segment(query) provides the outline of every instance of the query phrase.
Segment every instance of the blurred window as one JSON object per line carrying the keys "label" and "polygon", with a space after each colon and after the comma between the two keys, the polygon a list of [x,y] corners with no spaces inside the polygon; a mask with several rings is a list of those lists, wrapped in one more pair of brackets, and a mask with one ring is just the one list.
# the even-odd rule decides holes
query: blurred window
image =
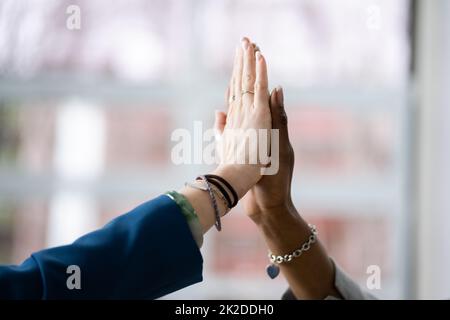
{"label": "blurred window", "polygon": [[[379,265],[382,271],[382,289],[374,294],[386,298],[402,298],[406,286],[403,275],[406,270],[405,222],[408,196],[406,192],[408,97],[410,46],[408,29],[409,0],[266,0],[217,0],[213,1],[177,0],[59,1],[6,0],[0,3],[0,263],[18,263],[34,251],[49,245],[68,243],[76,237],[102,225],[110,219],[167,190],[180,187],[184,182],[209,169],[205,166],[176,166],[170,162],[171,143],[170,134],[176,128],[192,129],[193,120],[202,120],[206,127],[212,124],[213,110],[220,106],[231,70],[234,47],[242,35],[247,35],[256,41],[268,59],[271,85],[283,84],[296,163],[293,191],[295,204],[306,219],[318,225],[320,235],[333,258],[365,287],[368,266]],[[266,249],[255,227],[239,207],[224,220],[224,232],[209,232],[203,251],[205,262],[204,282],[174,293],[171,298],[279,298],[286,286],[282,277],[270,281],[265,274]],[[66,8],[73,3],[81,7],[81,30],[66,29]]]}

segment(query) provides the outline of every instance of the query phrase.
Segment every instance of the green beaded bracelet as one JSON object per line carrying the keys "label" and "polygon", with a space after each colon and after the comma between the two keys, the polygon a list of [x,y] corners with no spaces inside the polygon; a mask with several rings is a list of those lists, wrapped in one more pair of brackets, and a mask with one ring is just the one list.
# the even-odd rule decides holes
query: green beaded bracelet
{"label": "green beaded bracelet", "polygon": [[169,191],[164,194],[169,197],[178,205],[188,224],[199,247],[201,247],[203,240],[203,233],[201,225],[197,215],[194,209],[188,200],[185,196],[175,191]]}

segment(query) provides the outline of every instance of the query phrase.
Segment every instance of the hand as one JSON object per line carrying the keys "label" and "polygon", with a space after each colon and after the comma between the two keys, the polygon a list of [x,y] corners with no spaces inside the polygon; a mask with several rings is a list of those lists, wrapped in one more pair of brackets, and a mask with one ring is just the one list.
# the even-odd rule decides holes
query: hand
{"label": "hand", "polygon": [[[250,159],[258,156],[259,141],[257,141],[256,148],[248,148],[248,139],[238,135],[235,131],[242,131],[264,129],[271,130],[272,123],[269,102],[267,68],[265,59],[259,52],[255,54],[255,48],[248,39],[244,38],[241,45],[236,51],[233,70],[227,94],[228,114],[221,112],[216,113],[216,121],[215,126],[219,140],[220,164],[212,173],[220,176],[226,180],[232,185],[240,199],[261,179],[261,163],[250,163]],[[180,191],[188,200],[196,212],[204,233],[214,225],[215,219],[211,211],[211,204],[208,194],[194,188],[186,187]],[[225,214],[228,208],[219,200],[218,208],[221,215]],[[245,160],[242,164],[235,160]]]}
{"label": "hand", "polygon": [[270,99],[270,109],[272,117],[272,129],[279,129],[279,170],[277,174],[273,175],[264,175],[259,181],[246,195],[243,200],[246,213],[257,224],[261,223],[264,218],[269,217],[273,218],[274,215],[281,214],[288,212],[296,213],[291,198],[291,183],[294,164],[294,153],[289,139],[287,123],[287,117],[284,108],[284,99],[282,87],[278,87],[271,92]]}
{"label": "hand", "polygon": [[[255,48],[247,38],[243,38],[242,45],[236,51],[233,70],[227,95],[228,107],[228,114],[221,112],[216,113],[216,127],[219,136],[218,147],[221,162],[215,174],[224,176],[232,185],[241,197],[261,178],[261,165],[258,160],[258,148],[261,141],[249,141],[248,130],[255,130],[256,134],[258,129],[271,129],[272,123],[269,102],[267,68],[265,59],[259,51],[255,52]],[[252,163],[251,159],[255,159],[258,161]]]}
{"label": "hand", "polygon": [[[246,212],[257,225],[269,249],[279,255],[291,252],[308,238],[311,232],[307,224],[298,213],[291,200],[291,183],[294,164],[294,153],[289,140],[286,114],[284,108],[283,89],[279,87],[270,94],[270,107],[272,118],[272,129],[279,129],[279,170],[277,174],[263,176],[255,186],[244,196],[244,204]],[[280,269],[287,281],[295,297],[305,299],[322,299],[327,296],[342,297],[334,285],[334,267],[321,243],[317,241],[305,255],[288,263],[280,265]]]}

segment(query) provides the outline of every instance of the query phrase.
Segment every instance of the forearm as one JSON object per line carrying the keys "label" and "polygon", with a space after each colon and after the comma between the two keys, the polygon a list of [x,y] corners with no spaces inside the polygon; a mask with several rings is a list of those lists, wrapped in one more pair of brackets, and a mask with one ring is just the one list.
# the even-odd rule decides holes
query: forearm
{"label": "forearm", "polygon": [[[334,283],[334,267],[319,240],[310,247],[310,249],[299,257],[285,263],[280,264],[280,269],[289,284],[292,291],[297,298],[304,299],[322,299],[330,295],[339,297],[339,294],[335,288]],[[311,230],[307,224],[292,205],[288,205],[284,208],[274,209],[275,212],[267,212],[261,216],[258,226],[266,242],[269,249],[276,255],[283,255],[288,254],[299,248],[308,238],[311,234]]]}
{"label": "forearm", "polygon": [[[0,299],[154,299],[202,280],[202,257],[178,206],[166,196],[160,196],[139,206],[131,211],[114,219],[102,228],[81,237],[71,244],[36,252],[20,266],[0,266]],[[68,272],[70,266],[75,266],[80,271],[72,273]],[[70,287],[75,283],[79,283],[79,287]],[[182,268],[178,267],[182,262]]]}

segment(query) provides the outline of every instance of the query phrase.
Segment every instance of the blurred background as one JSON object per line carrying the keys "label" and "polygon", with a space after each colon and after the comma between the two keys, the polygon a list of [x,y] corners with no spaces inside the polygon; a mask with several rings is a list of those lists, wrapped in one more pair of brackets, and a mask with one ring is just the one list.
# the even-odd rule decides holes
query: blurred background
{"label": "blurred background", "polygon": [[[19,263],[36,250],[70,242],[141,203],[168,190],[176,189],[210,167],[202,165],[174,165],[171,160],[171,132],[179,127],[192,130],[195,119],[203,121],[205,129],[213,125],[214,110],[223,108],[224,93],[231,71],[234,49],[243,35],[248,36],[260,46],[268,61],[270,86],[283,85],[292,141],[296,156],[293,195],[296,206],[307,220],[317,225],[323,242],[336,262],[365,288],[368,266],[377,265],[381,270],[381,289],[371,292],[381,298],[450,298],[450,202],[448,195],[450,176],[450,130],[446,124],[450,119],[450,1],[366,0],[213,0],[128,0],[112,1],[0,0],[0,264]],[[239,207],[223,221],[224,232],[208,232],[202,251],[205,262],[204,282],[171,294],[165,298],[209,299],[279,299],[287,286],[283,279],[270,280],[265,274],[266,248],[255,227]],[[72,28],[66,23],[73,13],[71,4],[80,9],[80,28]]]}

